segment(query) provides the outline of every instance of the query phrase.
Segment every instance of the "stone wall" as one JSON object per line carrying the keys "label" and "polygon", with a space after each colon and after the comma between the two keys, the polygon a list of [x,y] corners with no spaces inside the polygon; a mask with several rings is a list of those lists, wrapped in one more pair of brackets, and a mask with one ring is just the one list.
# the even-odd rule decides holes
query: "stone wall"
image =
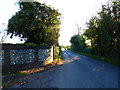
{"label": "stone wall", "polygon": [[3,66],[4,62],[4,50],[0,50],[0,62],[3,62],[1,63]]}
{"label": "stone wall", "polygon": [[[25,49],[21,50],[10,50],[10,64],[13,65],[18,64],[22,64],[27,63],[34,62],[35,56],[34,49]],[[44,55],[43,54],[43,56],[44,56]]]}
{"label": "stone wall", "polygon": [[48,61],[50,63],[53,59],[53,46],[33,46],[17,45],[4,45],[3,43],[2,48],[2,50],[0,50],[0,60],[2,60],[2,65],[5,66],[12,65],[25,64],[35,62],[44,62]]}

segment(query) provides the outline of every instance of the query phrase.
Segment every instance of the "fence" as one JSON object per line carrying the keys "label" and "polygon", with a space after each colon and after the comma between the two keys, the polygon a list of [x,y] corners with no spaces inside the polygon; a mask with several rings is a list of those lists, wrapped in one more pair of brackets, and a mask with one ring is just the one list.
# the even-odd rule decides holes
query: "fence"
{"label": "fence", "polygon": [[53,59],[54,58],[53,51],[53,46],[32,46],[18,45],[2,44],[2,50],[0,50],[0,60],[2,60],[2,66],[8,66],[6,67],[13,65],[23,65],[31,63],[36,63],[45,62],[45,64],[50,63]]}

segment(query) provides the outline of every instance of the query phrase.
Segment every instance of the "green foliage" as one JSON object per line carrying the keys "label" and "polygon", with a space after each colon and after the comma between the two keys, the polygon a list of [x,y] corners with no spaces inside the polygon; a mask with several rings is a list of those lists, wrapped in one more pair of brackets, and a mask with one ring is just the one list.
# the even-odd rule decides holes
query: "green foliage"
{"label": "green foliage", "polygon": [[44,43],[40,44],[29,43],[25,43],[22,45],[34,46],[48,46],[48,45]]}
{"label": "green foliage", "polygon": [[31,43],[24,43],[24,45],[35,46],[37,46],[37,44]]}
{"label": "green foliage", "polygon": [[[98,57],[102,57],[104,61],[117,65],[119,65],[120,55],[120,2],[116,2],[118,1],[110,3],[110,2],[106,5],[102,5],[102,9],[98,14],[98,16],[93,16],[87,23],[87,28],[83,35],[87,38],[86,39],[91,41],[91,46],[85,47],[84,47],[82,51],[81,46],[84,46],[84,41],[85,43],[84,39],[82,43],[81,38],[77,38],[79,37],[79,34],[75,36],[72,37],[70,43],[71,41],[71,49],[75,51],[83,52],[84,53],[91,54],[92,56],[96,55]],[[102,60],[101,58],[97,58],[100,60]]]}
{"label": "green foliage", "polygon": [[14,44],[8,43],[3,43],[1,44],[12,45],[17,45],[17,46],[21,45],[34,46],[50,46],[48,44],[44,43],[40,44],[30,43],[18,43]]}
{"label": "green foliage", "polygon": [[92,52],[92,47],[87,47],[82,51],[85,53],[91,54]]}
{"label": "green foliage", "polygon": [[59,60],[63,59],[62,58],[62,48],[63,47],[59,46]]}
{"label": "green foliage", "polygon": [[72,45],[71,46],[72,49],[78,51],[83,51],[83,49],[87,47],[86,46],[85,40],[82,35],[81,35],[77,34],[79,35],[74,35],[73,38],[72,36],[70,41]]}
{"label": "green foliage", "polygon": [[119,47],[120,45],[119,41],[120,43],[120,31],[119,33],[120,27],[119,23],[120,19],[120,3],[118,2],[113,2],[110,6],[109,2],[108,5],[102,5],[102,10],[97,14],[100,16],[96,17],[97,16],[92,17],[88,23],[87,22],[88,28],[84,34],[85,35],[90,39],[91,39],[92,51],[96,54],[102,56],[108,56],[108,54],[111,58],[111,56],[115,58],[118,58],[120,49]]}
{"label": "green foliage", "polygon": [[71,51],[79,54],[82,55],[92,58],[94,58],[94,59],[102,61],[107,62],[111,64],[113,64],[117,66],[120,66],[120,63],[117,62],[111,59],[104,58],[102,57],[89,54],[80,52],[75,51],[71,50]]}
{"label": "green foliage", "polygon": [[54,58],[55,60],[59,58],[59,46],[54,45]]}
{"label": "green foliage", "polygon": [[16,14],[11,17],[13,18],[9,19],[8,27],[8,31],[7,29],[8,34],[11,34],[11,38],[12,38],[14,34],[14,36],[18,36],[22,39],[20,40],[24,40],[27,42],[25,43],[30,43],[39,44],[46,43],[50,45],[57,44],[58,42],[59,32],[60,26],[59,28],[60,24],[60,18],[61,14],[57,12],[59,11],[51,7],[44,4],[43,4],[36,2],[20,2],[18,3],[20,7],[20,11],[16,12]]}
{"label": "green foliage", "polygon": [[62,53],[61,46],[54,45],[54,61],[57,61],[62,60]]}

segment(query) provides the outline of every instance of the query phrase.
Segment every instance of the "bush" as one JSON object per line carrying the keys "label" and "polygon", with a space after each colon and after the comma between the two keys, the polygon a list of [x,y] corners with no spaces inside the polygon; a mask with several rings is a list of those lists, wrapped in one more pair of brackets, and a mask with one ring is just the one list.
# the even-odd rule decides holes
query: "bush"
{"label": "bush", "polygon": [[92,48],[91,47],[87,47],[82,51],[85,53],[91,54],[92,52]]}
{"label": "bush", "polygon": [[24,45],[35,46],[37,46],[37,44],[31,43],[24,43]]}

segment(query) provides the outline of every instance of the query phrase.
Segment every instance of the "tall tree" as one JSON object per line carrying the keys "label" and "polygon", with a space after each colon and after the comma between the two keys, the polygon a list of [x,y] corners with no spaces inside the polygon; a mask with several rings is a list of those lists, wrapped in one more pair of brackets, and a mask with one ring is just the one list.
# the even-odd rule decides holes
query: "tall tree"
{"label": "tall tree", "polygon": [[120,19],[120,3],[118,2],[112,2],[112,4],[107,3],[109,4],[107,5],[102,5],[102,10],[97,14],[100,16],[96,17],[97,16],[92,17],[88,23],[87,22],[88,28],[84,34],[85,35],[90,39],[91,39],[92,47],[94,52],[99,55],[106,56],[106,55],[119,56],[118,52],[120,51],[119,44],[120,40],[119,36],[120,38],[120,32],[119,34],[120,27],[119,23]]}
{"label": "tall tree", "polygon": [[13,18],[9,19],[8,28],[8,30],[7,31],[9,35],[11,32],[11,37],[12,39],[13,35],[18,36],[23,40],[24,39],[26,43],[33,43],[38,44],[45,43],[50,45],[55,44],[59,43],[58,42],[59,32],[60,26],[59,28],[60,24],[60,18],[61,14],[57,11],[59,10],[54,9],[54,8],[38,2],[20,2],[18,3],[20,7],[20,11],[16,12],[16,14],[11,17]]}

